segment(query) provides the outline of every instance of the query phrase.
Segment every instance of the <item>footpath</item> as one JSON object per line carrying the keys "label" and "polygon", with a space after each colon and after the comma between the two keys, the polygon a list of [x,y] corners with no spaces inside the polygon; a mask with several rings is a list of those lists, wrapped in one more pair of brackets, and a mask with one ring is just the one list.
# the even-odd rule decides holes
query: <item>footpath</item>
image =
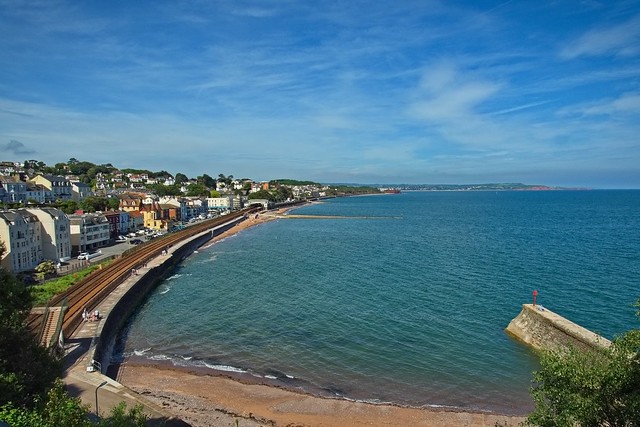
{"label": "footpath", "polygon": [[147,400],[116,381],[101,373],[101,367],[98,363],[93,361],[93,345],[102,332],[104,324],[116,302],[122,298],[127,292],[147,271],[164,263],[181,244],[176,244],[168,250],[166,255],[153,258],[143,267],[137,270],[137,274],[132,274],[93,310],[99,310],[101,320],[95,321],[84,321],[71,337],[65,339],[64,373],[63,380],[70,395],[81,399],[83,404],[89,405],[91,411],[100,416],[108,416],[113,408],[124,401],[128,409],[137,405],[142,405],[145,413],[149,416],[148,426],[182,427],[191,425],[181,420],[176,418],[161,407]]}

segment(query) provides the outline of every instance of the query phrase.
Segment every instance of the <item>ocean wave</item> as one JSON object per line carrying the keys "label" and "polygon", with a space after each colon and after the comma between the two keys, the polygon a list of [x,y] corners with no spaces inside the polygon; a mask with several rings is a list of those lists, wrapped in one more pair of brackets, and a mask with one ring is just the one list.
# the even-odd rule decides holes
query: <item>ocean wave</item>
{"label": "ocean wave", "polygon": [[159,293],[161,294],[165,294],[171,290],[171,287],[170,287],[166,285],[165,284],[165,289]]}
{"label": "ocean wave", "polygon": [[172,358],[163,354],[157,354],[159,355],[154,355],[147,357],[151,360],[160,361],[172,360]]}
{"label": "ocean wave", "polygon": [[209,364],[205,362],[203,362],[204,366],[210,369],[227,372],[242,373],[247,373],[247,371],[239,368],[227,365]]}
{"label": "ocean wave", "polygon": [[145,348],[147,349],[139,350],[135,350],[134,348],[133,354],[135,354],[137,356],[142,356],[152,348]]}
{"label": "ocean wave", "polygon": [[183,276],[183,274],[175,274],[166,279],[166,281],[167,281],[179,278]]}

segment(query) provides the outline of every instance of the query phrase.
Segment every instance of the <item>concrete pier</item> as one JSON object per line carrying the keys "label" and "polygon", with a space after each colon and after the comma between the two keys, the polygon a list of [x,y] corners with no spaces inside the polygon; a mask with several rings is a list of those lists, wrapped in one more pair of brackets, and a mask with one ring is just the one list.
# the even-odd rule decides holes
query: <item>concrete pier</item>
{"label": "concrete pier", "polygon": [[612,345],[609,340],[595,333],[572,322],[540,305],[524,304],[522,310],[510,323],[506,329],[507,334],[537,350],[557,350],[572,347],[591,351],[605,349]]}

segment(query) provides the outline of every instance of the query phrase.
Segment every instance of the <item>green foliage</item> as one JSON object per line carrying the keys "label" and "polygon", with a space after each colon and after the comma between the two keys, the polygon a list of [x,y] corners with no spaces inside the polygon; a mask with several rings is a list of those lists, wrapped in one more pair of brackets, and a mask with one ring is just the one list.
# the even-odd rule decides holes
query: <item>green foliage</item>
{"label": "green foliage", "polygon": [[263,189],[253,193],[249,194],[248,198],[249,200],[256,199],[264,199],[272,201],[276,200],[275,199],[273,195],[272,195],[270,191],[266,190]]}
{"label": "green foliage", "polygon": [[208,196],[209,194],[209,190],[202,184],[189,184],[187,187],[187,195],[190,196]]}
{"label": "green foliage", "polygon": [[102,420],[99,424],[100,427],[145,427],[148,417],[143,411],[143,407],[141,405],[137,405],[127,411],[127,407],[125,402],[121,402],[113,408],[109,417]]}
{"label": "green foliage", "polygon": [[209,197],[213,198],[217,198],[221,197],[221,193],[216,190],[210,190],[209,195]]}
{"label": "green foliage", "polygon": [[343,185],[339,186],[332,186],[326,191],[327,195],[355,195],[372,194],[376,194],[381,193],[379,189],[374,187],[360,186],[350,186]]}
{"label": "green foliage", "polygon": [[203,174],[202,176],[197,177],[197,181],[198,183],[203,185],[208,188],[216,188],[216,180],[207,174]]}
{"label": "green foliage", "polygon": [[174,180],[175,184],[178,185],[189,181],[189,179],[185,174],[181,173],[176,173]]}
{"label": "green foliage", "polygon": [[118,210],[120,205],[120,199],[117,197],[107,197],[107,209],[112,210]]}
{"label": "green foliage", "polygon": [[531,392],[537,408],[527,418],[527,424],[546,427],[557,426],[637,426],[640,419],[640,330],[634,329],[616,338],[609,349],[600,351],[587,352],[575,350],[544,352],[541,356],[541,369],[533,374],[535,386]]}
{"label": "green foliage", "polygon": [[156,184],[150,187],[156,195],[160,197],[169,196],[177,196],[182,194],[180,190],[180,185],[174,185],[166,186],[162,184]]}
{"label": "green foliage", "polygon": [[35,306],[45,305],[52,297],[64,291],[68,288],[81,280],[95,270],[99,268],[99,266],[95,264],[90,265],[90,266],[75,273],[52,280],[39,285],[30,286],[29,290]]}
{"label": "green foliage", "polygon": [[[58,374],[60,367],[58,361],[51,356],[44,347],[39,346],[27,330],[25,324],[26,317],[31,307],[31,297],[26,287],[13,276],[1,268],[0,270],[0,402],[10,402],[19,406],[28,406],[51,385]],[[0,244],[0,259],[4,250],[4,246]]]}
{"label": "green foliage", "polygon": [[[89,196],[80,202],[80,208],[87,212],[106,211],[112,206],[112,198],[103,197],[95,196]],[[119,201],[118,203],[115,208],[119,207]]]}
{"label": "green foliage", "polygon": [[75,213],[79,208],[79,206],[77,202],[73,200],[69,200],[65,201],[60,201],[54,204],[54,206],[64,212],[64,213],[71,214]]}
{"label": "green foliage", "polygon": [[55,264],[50,260],[46,260],[38,265],[35,269],[37,280],[44,280],[45,278],[56,274],[57,270]]}
{"label": "green foliage", "polygon": [[88,418],[89,408],[81,403],[80,399],[70,397],[65,390],[62,382],[58,379],[43,399],[39,399],[33,409],[16,406],[10,403],[0,407],[0,421],[4,421],[14,427],[96,427],[144,427],[148,418],[144,413],[142,405],[137,405],[128,410],[126,405],[123,401],[113,408],[109,416],[95,423]]}

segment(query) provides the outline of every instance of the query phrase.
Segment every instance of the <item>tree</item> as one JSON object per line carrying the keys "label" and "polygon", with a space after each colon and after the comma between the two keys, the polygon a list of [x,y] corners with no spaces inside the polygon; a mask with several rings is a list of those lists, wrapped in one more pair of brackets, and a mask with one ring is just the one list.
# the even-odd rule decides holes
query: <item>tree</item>
{"label": "tree", "polygon": [[275,201],[275,199],[271,192],[268,191],[263,189],[253,193],[249,194],[248,199],[265,199],[271,201]]}
{"label": "tree", "polygon": [[[606,350],[587,352],[571,349],[564,351],[544,351],[541,356],[541,369],[533,374],[535,385],[531,392],[537,408],[527,418],[527,424],[541,426],[637,426],[640,419],[640,329],[634,329],[614,339],[612,346]],[[640,298],[635,306],[640,309]]]}
{"label": "tree", "polygon": [[120,200],[118,197],[114,196],[108,196],[107,199],[107,208],[111,210],[118,210],[120,206]]}
{"label": "tree", "polygon": [[181,186],[175,185],[166,186],[162,184],[156,184],[150,187],[154,192],[154,193],[160,197],[169,196],[177,196],[181,194],[180,187]]}
{"label": "tree", "polygon": [[209,197],[213,198],[217,198],[221,197],[221,193],[216,190],[210,190],[209,195]]}
{"label": "tree", "polygon": [[[59,378],[61,371],[61,364],[48,350],[38,344],[24,324],[31,307],[31,297],[28,289],[11,274],[0,267],[0,421],[6,422],[13,427],[55,427],[62,426],[77,427],[94,426],[88,416],[88,407],[81,404],[80,400],[69,396]],[[97,425],[105,427],[145,426],[147,418],[139,405],[127,411],[123,401],[113,409],[109,417],[101,420]],[[0,241],[0,259],[5,251],[4,243]]]}
{"label": "tree", "polygon": [[178,185],[189,181],[189,178],[184,174],[180,173],[176,173],[174,180],[175,184]]}
{"label": "tree", "polygon": [[89,409],[87,405],[83,405],[79,399],[70,397],[65,390],[62,382],[58,380],[43,399],[39,400],[34,409],[29,409],[15,406],[10,403],[0,407],[0,421],[5,421],[13,427],[57,427],[61,426],[72,427],[142,427],[146,425],[147,417],[141,405],[137,405],[127,411],[126,403],[121,402],[113,408],[109,416],[94,424],[88,417]]}
{"label": "tree", "polygon": [[203,175],[197,178],[197,181],[205,186],[205,187],[210,188],[216,188],[216,180],[214,179],[210,176],[206,174],[203,174]]}
{"label": "tree", "polygon": [[106,211],[109,206],[109,200],[104,197],[93,196],[89,196],[80,202],[80,206],[84,211],[91,212],[102,211]]}
{"label": "tree", "polygon": [[50,276],[55,275],[57,271],[54,262],[50,260],[46,260],[39,264],[35,269],[38,280],[43,280]]}
{"label": "tree", "polygon": [[189,184],[187,187],[187,195],[190,196],[207,196],[209,195],[209,191],[204,185],[200,184]]}
{"label": "tree", "polygon": [[[28,407],[32,406],[36,398],[50,388],[60,371],[60,364],[46,349],[38,344],[26,328],[25,321],[31,307],[31,297],[27,288],[12,275],[0,267],[0,402],[12,402],[14,405]],[[0,242],[0,260],[5,251],[4,244]]]}
{"label": "tree", "polygon": [[79,208],[78,204],[76,201],[72,200],[68,200],[64,201],[61,201],[55,204],[56,207],[64,212],[64,213],[71,214],[75,213]]}

